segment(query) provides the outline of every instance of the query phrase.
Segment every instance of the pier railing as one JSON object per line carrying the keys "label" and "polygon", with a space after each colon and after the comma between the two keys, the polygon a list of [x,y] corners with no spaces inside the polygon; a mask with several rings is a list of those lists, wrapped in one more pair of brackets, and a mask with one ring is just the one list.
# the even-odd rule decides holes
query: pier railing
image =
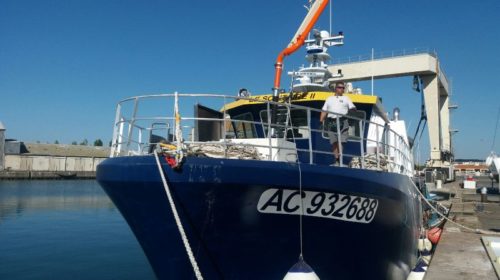
{"label": "pier railing", "polygon": [[[291,103],[275,102],[260,99],[213,94],[158,94],[132,97],[119,102],[117,106],[112,144],[111,157],[121,156],[142,155],[152,153],[158,143],[164,143],[173,146],[180,147],[190,153],[198,153],[214,157],[296,162],[304,164],[331,164],[332,162],[325,163],[325,158],[332,157],[332,147],[327,143],[329,135],[324,127],[319,126],[319,115],[321,110]],[[349,127],[348,143],[344,144],[340,142],[340,165],[354,168],[373,169],[404,174],[411,176],[413,172],[413,163],[411,151],[406,138],[391,129],[389,123],[381,124],[372,122],[358,115],[346,117]],[[238,100],[245,100],[249,103],[241,106],[259,105],[259,119],[255,120],[251,114],[229,112],[228,104]],[[275,123],[271,123],[272,107],[277,105],[278,111]],[[336,134],[341,135],[340,126],[341,119],[337,117]],[[176,98],[178,101],[178,116],[174,110]],[[370,137],[367,132],[368,128],[376,132]],[[203,102],[203,115],[197,108]],[[217,111],[209,108],[223,108]]]}

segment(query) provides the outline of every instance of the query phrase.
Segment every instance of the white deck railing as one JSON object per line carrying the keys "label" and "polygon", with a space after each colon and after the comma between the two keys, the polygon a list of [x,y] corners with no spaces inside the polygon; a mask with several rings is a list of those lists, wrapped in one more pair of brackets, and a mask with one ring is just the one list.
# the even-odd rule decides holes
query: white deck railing
{"label": "white deck railing", "polygon": [[[178,94],[179,101],[180,129],[182,129],[182,147],[219,146],[222,153],[218,157],[231,157],[227,152],[237,146],[251,146],[257,150],[261,160],[271,160],[298,161],[307,164],[317,164],[315,158],[322,155],[332,156],[331,144],[323,150],[313,148],[313,140],[317,143],[318,138],[326,138],[324,129],[311,129],[311,123],[320,121],[310,118],[313,114],[319,118],[320,110],[299,105],[216,94]],[[158,94],[132,97],[121,101],[117,105],[112,144],[111,157],[150,154],[158,142],[166,142],[178,146],[180,141],[175,137],[176,131],[174,108],[174,94]],[[357,147],[354,153],[347,153],[340,144],[340,164],[344,166],[344,157],[351,158],[349,167],[375,169],[403,174],[411,176],[413,172],[413,161],[411,151],[406,139],[385,125],[373,123],[368,120],[351,116],[345,116],[349,119],[350,129],[349,142]],[[223,108],[220,112],[222,116],[228,116],[224,110],[228,104],[239,99],[253,100],[252,104],[262,104],[262,111],[267,116],[265,120],[241,119],[230,119],[226,117],[203,118],[194,116],[194,107],[196,103],[211,108]],[[196,141],[195,122],[214,123],[220,128],[218,140]],[[271,125],[271,108],[277,104],[282,112],[286,112],[285,120]],[[364,135],[369,126],[374,126],[380,139],[366,139]],[[294,124],[292,112],[301,112],[305,119],[299,124]],[[274,137],[268,133],[273,127],[278,133]],[[256,129],[261,129],[260,133],[261,137],[257,137]],[[252,137],[237,137],[239,133]],[[278,153],[284,153],[285,157],[279,157]],[[375,147],[367,151],[366,146]],[[301,143],[298,148],[294,143]],[[283,139],[276,142],[276,138]]]}

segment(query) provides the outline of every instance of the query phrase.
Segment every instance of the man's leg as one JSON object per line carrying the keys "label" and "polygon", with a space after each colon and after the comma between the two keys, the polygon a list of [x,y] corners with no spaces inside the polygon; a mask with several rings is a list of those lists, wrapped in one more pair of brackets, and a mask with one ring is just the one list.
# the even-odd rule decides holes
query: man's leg
{"label": "man's leg", "polygon": [[339,149],[338,142],[334,142],[333,147],[333,153],[335,157],[335,162],[339,161]]}

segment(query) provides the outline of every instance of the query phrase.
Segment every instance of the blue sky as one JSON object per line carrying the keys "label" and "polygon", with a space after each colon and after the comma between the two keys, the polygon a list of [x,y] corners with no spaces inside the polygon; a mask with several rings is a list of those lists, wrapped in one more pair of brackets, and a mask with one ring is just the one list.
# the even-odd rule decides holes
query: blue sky
{"label": "blue sky", "polygon": [[[7,128],[7,137],[30,142],[36,141],[69,143],[75,141],[103,139],[106,144],[111,138],[116,102],[127,97],[146,93],[197,92],[233,94],[241,87],[248,87],[252,93],[268,93],[273,84],[274,62],[277,55],[288,42],[305,15],[304,0],[241,1],[196,1],[62,0],[0,0],[0,119]],[[485,158],[491,149],[499,101],[500,57],[497,52],[500,41],[500,0],[470,1],[408,1],[400,0],[378,1],[333,0],[333,29],[345,33],[345,46],[329,50],[335,58],[370,54],[372,47],[376,52],[420,48],[436,50],[445,71],[453,83],[452,103],[461,107],[452,113],[452,127],[461,131],[454,138],[457,158]],[[420,116],[420,96],[411,90],[412,78],[375,81],[375,94],[382,96],[387,111],[398,105],[409,125],[409,134],[413,135]],[[285,70],[296,68],[304,63],[304,51],[300,50],[285,60]],[[329,29],[328,12],[319,19],[319,29]],[[428,157],[428,144],[422,143],[422,161]],[[500,153],[500,134],[493,148]],[[369,83],[363,83],[365,93],[370,91]],[[288,79],[284,78],[282,85],[288,85]],[[428,142],[426,133],[422,139]]]}

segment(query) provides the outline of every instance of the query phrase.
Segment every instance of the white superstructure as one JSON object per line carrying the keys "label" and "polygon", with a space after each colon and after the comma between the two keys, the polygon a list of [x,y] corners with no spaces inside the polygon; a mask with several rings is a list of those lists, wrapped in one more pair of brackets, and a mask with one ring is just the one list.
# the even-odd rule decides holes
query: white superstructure
{"label": "white superstructure", "polygon": [[488,166],[491,173],[495,178],[497,182],[499,181],[500,165],[500,158],[495,152],[491,152],[491,154],[487,157],[486,161],[486,165]]}

